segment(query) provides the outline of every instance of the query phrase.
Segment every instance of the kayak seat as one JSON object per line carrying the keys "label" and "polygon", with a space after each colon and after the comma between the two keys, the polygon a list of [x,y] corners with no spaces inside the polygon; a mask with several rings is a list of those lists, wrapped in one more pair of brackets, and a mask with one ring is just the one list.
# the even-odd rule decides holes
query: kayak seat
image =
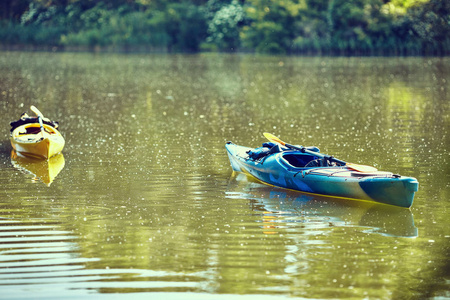
{"label": "kayak seat", "polygon": [[18,132],[19,135],[27,135],[40,133],[40,127],[28,127],[23,131]]}
{"label": "kayak seat", "polygon": [[319,160],[318,157],[307,154],[300,153],[296,153],[294,154],[287,154],[283,155],[283,157],[288,163],[294,167],[298,168],[302,168],[307,166],[311,161],[314,161]]}
{"label": "kayak seat", "polygon": [[306,167],[324,167],[333,166],[325,159],[316,159],[311,161],[304,166]]}
{"label": "kayak seat", "polygon": [[41,129],[40,131],[40,127],[28,127],[26,128],[27,132],[26,134],[36,134],[40,133]]}

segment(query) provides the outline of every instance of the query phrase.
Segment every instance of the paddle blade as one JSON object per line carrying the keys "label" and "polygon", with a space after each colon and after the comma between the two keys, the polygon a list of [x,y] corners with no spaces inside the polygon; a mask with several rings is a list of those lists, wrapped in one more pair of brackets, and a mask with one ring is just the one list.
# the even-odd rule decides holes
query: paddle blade
{"label": "paddle blade", "polygon": [[274,143],[276,143],[280,144],[284,146],[285,144],[285,142],[284,142],[277,137],[272,134],[265,132],[262,134],[270,141]]}
{"label": "paddle blade", "polygon": [[375,167],[364,165],[355,164],[351,163],[346,163],[346,165],[349,169],[360,172],[373,172],[378,170]]}
{"label": "paddle blade", "polygon": [[41,113],[33,104],[30,108],[35,114],[43,119],[44,119],[44,117],[42,113]]}

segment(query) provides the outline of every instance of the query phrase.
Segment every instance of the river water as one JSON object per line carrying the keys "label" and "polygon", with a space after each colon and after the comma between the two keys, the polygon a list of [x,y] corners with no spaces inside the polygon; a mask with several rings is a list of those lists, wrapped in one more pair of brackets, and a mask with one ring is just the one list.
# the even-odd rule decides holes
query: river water
{"label": "river water", "polygon": [[[224,54],[172,55],[1,52],[0,57],[0,110],[3,132],[0,144],[0,289],[1,299],[99,299],[164,297],[168,299],[253,299],[290,299],[294,297],[312,299],[442,299],[450,296],[449,232],[450,130],[449,88],[450,58],[343,58],[231,55]],[[408,209],[366,202],[307,195],[261,184],[231,170],[224,146],[229,139],[237,144],[256,147],[263,143],[265,130],[292,144],[316,145],[324,152],[346,161],[374,166],[379,169],[417,178],[420,185],[412,207]],[[58,121],[67,143],[62,153],[48,162],[35,162],[16,157],[9,142],[9,122],[19,117],[34,104],[48,117]]]}

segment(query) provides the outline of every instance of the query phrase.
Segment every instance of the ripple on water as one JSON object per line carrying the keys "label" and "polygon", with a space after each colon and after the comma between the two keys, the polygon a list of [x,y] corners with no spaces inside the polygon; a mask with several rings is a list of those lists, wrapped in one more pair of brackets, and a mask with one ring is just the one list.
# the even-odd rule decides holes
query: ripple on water
{"label": "ripple on water", "polygon": [[143,291],[154,291],[167,289],[174,290],[180,289],[185,291],[198,289],[200,283],[209,275],[204,272],[178,272],[151,270],[134,268],[130,270],[124,269],[117,269],[106,267],[102,269],[91,267],[101,259],[94,257],[84,257],[80,255],[79,243],[81,238],[72,232],[63,229],[64,224],[60,224],[46,220],[31,220],[27,221],[8,219],[0,219],[0,291],[11,291],[19,287],[28,286],[27,290],[31,289],[33,285],[40,286],[45,285],[47,290],[62,288],[66,289],[89,288],[105,292],[138,290]]}

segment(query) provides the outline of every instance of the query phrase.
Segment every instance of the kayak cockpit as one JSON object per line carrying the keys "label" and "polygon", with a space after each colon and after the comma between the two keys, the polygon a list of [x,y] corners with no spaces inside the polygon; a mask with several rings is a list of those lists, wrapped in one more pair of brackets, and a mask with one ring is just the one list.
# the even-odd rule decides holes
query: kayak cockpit
{"label": "kayak cockpit", "polygon": [[314,155],[314,154],[298,152],[287,152],[281,155],[281,161],[285,164],[291,167],[296,168],[307,168],[328,167],[333,167],[340,166],[335,162],[331,161],[328,156],[323,157]]}
{"label": "kayak cockpit", "polygon": [[[32,123],[21,126],[19,126],[17,131],[14,133],[20,136],[23,135],[33,135],[40,134],[41,132],[41,128],[39,123]],[[56,130],[52,127],[48,125],[44,124],[43,127],[45,132],[51,134],[56,134]]]}
{"label": "kayak cockpit", "polygon": [[[304,168],[311,162],[319,160],[319,157],[312,155],[304,153],[286,153],[283,155],[281,155],[281,160],[286,164],[295,168]],[[321,163],[322,162],[317,163],[320,165],[325,164],[325,162]]]}
{"label": "kayak cockpit", "polygon": [[307,166],[308,164],[316,162],[317,165],[321,166],[325,166],[326,165],[326,161],[322,162],[320,161],[319,157],[312,155],[304,153],[299,153],[295,152],[297,153],[286,153],[283,155],[281,155],[281,160],[286,164],[295,168],[303,168]]}
{"label": "kayak cockpit", "polygon": [[[282,152],[286,152],[291,153],[293,152],[306,155],[311,155],[304,152],[300,152],[296,150],[294,151],[286,147],[271,142],[267,142],[262,144],[262,147],[260,147],[253,149],[247,151],[248,157],[253,160],[259,160],[269,155]],[[306,150],[318,153],[320,152],[320,149],[314,146],[310,146],[312,147],[305,147]]]}
{"label": "kayak cockpit", "polygon": [[262,147],[257,148],[246,151],[247,159],[264,162],[265,159],[270,155],[280,153],[280,161],[288,167],[293,168],[305,168],[328,167],[332,167],[344,165],[333,161],[331,156],[321,154],[319,148],[313,146],[303,148],[308,151],[292,150],[283,146],[269,142],[270,143],[263,143]]}

